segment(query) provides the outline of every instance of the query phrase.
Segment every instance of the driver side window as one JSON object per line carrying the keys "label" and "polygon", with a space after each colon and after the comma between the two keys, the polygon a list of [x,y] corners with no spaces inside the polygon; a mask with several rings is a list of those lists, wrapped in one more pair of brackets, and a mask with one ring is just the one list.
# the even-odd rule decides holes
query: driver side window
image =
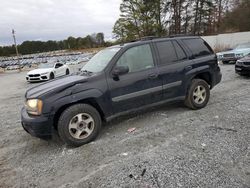
{"label": "driver side window", "polygon": [[151,49],[149,44],[146,44],[144,45],[133,47],[129,49],[125,52],[124,53],[117,62],[116,66],[128,66],[129,70],[129,72],[134,72],[143,70],[148,69],[154,67],[154,63],[152,54]]}
{"label": "driver side window", "polygon": [[58,68],[62,66],[62,64],[61,63],[57,63],[55,66],[55,68]]}

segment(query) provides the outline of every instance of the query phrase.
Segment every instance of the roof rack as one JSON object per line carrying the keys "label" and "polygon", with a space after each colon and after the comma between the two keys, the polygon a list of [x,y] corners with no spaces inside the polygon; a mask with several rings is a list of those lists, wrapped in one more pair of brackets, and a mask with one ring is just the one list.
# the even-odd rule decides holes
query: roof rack
{"label": "roof rack", "polygon": [[[200,36],[195,36],[191,34],[177,34],[175,35],[163,36],[159,37],[155,36],[145,36],[138,39],[130,40],[132,41],[128,41],[126,42],[133,43],[131,42],[146,41],[156,39],[172,38],[179,37],[193,37],[191,36],[195,37],[199,37]],[[123,42],[119,45],[123,45],[124,44]]]}
{"label": "roof rack", "polygon": [[174,35],[170,35],[169,38],[180,37],[186,37],[195,36],[191,34],[176,34]]}
{"label": "roof rack", "polygon": [[140,39],[141,41],[152,40],[160,37],[154,36],[146,36],[144,37],[143,37]]}
{"label": "roof rack", "polygon": [[[195,36],[191,34],[177,34],[175,35],[163,36],[159,37],[155,36],[146,36],[141,38],[140,40],[143,41],[156,39],[165,38],[169,38],[182,37],[186,37]],[[197,35],[196,37],[198,37]]]}

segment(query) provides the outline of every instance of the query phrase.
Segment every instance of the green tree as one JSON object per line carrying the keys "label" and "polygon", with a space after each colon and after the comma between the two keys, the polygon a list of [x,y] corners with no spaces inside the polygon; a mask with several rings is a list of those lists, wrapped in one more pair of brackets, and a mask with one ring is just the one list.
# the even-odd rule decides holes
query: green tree
{"label": "green tree", "polygon": [[123,0],[120,6],[121,13],[120,17],[116,22],[113,29],[114,36],[122,41],[127,41],[134,40],[140,38],[144,36],[155,35],[161,36],[164,32],[163,22],[164,4],[164,0]]}
{"label": "green tree", "polygon": [[221,31],[228,32],[236,31],[237,32],[250,31],[250,1],[248,0],[242,0],[238,2],[238,3],[233,9],[232,11],[227,12],[224,18],[222,18]]}
{"label": "green tree", "polygon": [[102,46],[103,45],[105,41],[104,40],[104,33],[100,32],[101,33],[97,33],[96,36],[96,41],[99,46]]}
{"label": "green tree", "polygon": [[[160,36],[168,34],[170,35],[181,34],[208,35],[217,33],[221,31],[222,20],[226,14],[230,15],[226,12],[231,12],[234,6],[238,7],[240,1],[250,2],[247,0],[123,0],[120,6],[121,13],[119,19],[115,23],[113,29],[114,37],[122,41],[128,41],[137,39],[149,35]],[[244,10],[245,13],[250,11]]]}

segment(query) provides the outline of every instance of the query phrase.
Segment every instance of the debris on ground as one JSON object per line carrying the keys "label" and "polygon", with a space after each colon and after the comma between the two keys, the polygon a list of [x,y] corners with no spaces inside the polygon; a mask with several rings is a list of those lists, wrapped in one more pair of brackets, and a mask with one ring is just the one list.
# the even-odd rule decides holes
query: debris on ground
{"label": "debris on ground", "polygon": [[120,155],[124,156],[128,156],[128,153],[123,153]]}
{"label": "debris on ground", "polygon": [[204,143],[201,144],[203,148],[204,147],[207,145]]}
{"label": "debris on ground", "polygon": [[141,176],[145,176],[144,175],[146,171],[146,168],[144,168],[141,174]]}
{"label": "debris on ground", "polygon": [[133,128],[129,128],[127,131],[130,133],[134,132],[136,129],[134,126]]}

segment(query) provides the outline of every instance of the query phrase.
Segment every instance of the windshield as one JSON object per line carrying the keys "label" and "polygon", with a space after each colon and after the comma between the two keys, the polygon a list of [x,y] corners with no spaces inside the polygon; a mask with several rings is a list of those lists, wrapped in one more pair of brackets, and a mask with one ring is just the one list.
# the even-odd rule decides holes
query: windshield
{"label": "windshield", "polygon": [[236,47],[236,49],[250,48],[250,43],[245,43],[247,44],[241,44]]}
{"label": "windshield", "polygon": [[107,65],[109,62],[120,49],[121,48],[115,47],[117,48],[109,48],[102,50],[95,55],[85,64],[81,70],[83,71],[85,70],[91,72],[99,72],[103,70]]}
{"label": "windshield", "polygon": [[54,67],[54,63],[42,63],[37,67],[40,68],[53,68]]}

